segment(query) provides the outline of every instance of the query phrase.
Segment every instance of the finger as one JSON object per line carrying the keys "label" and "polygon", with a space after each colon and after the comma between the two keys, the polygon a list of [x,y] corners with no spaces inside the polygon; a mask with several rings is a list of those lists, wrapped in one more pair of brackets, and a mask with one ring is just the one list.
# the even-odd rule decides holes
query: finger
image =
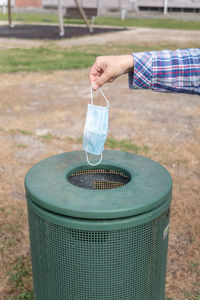
{"label": "finger", "polygon": [[105,72],[101,74],[99,78],[97,78],[97,80],[95,82],[98,87],[101,87],[102,86],[109,81],[111,77],[109,73]]}
{"label": "finger", "polygon": [[94,82],[95,81],[99,79],[97,78],[99,78],[101,74],[101,70],[98,69],[96,65],[93,65],[89,73],[89,77],[90,83]]}
{"label": "finger", "polygon": [[91,84],[93,91],[97,91],[99,88],[99,87],[95,82],[91,82]]}
{"label": "finger", "polygon": [[95,76],[99,73],[98,70],[97,70],[95,65],[93,65],[90,70],[89,74],[89,78],[91,76]]}

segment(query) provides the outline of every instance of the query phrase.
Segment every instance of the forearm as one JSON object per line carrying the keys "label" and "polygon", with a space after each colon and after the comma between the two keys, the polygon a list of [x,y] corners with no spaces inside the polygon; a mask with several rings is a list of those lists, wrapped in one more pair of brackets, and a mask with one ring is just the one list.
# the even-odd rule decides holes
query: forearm
{"label": "forearm", "polygon": [[161,92],[168,92],[185,93],[196,94],[200,95],[200,49],[191,49],[179,50],[179,49],[174,51],[170,50],[159,51],[155,51],[143,53],[133,53],[134,65],[134,70],[129,71],[129,88],[134,89],[139,88],[150,89]]}

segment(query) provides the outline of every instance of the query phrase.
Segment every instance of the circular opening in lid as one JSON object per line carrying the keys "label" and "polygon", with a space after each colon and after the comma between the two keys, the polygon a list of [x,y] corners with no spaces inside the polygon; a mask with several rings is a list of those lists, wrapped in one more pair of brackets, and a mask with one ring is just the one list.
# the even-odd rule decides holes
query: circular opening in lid
{"label": "circular opening in lid", "polygon": [[126,171],[120,168],[109,166],[100,166],[102,167],[88,168],[84,166],[74,170],[70,172],[67,176],[67,180],[72,184],[81,188],[88,189],[100,190],[104,190],[122,187],[123,186],[127,184],[131,179],[131,175]]}

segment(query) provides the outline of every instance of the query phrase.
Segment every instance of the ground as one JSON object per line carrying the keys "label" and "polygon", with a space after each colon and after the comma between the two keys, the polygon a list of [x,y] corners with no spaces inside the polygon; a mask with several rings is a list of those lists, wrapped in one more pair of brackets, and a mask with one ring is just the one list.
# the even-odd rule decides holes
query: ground
{"label": "ground", "polygon": [[[60,40],[58,39],[77,37],[84,36],[89,34],[89,29],[85,26],[64,26],[64,35],[61,37],[59,34],[59,29],[57,25],[50,25],[52,26],[46,25],[37,25],[39,24],[32,25],[34,24],[27,25],[21,24],[23,25],[18,25],[11,28],[10,29],[7,25],[1,26],[0,37],[16,38],[25,39],[43,39]],[[120,31],[124,29],[118,29],[113,27],[108,28],[104,27],[94,27],[91,36],[102,33],[109,32],[110,32]]]}
{"label": "ground", "polygon": [[[88,69],[81,70],[57,71],[50,73],[28,73],[0,74],[0,93],[1,97],[0,106],[0,141],[1,145],[0,168],[0,210],[1,214],[0,251],[1,255],[0,266],[1,271],[0,284],[0,299],[25,299],[26,294],[31,288],[30,277],[30,258],[26,205],[23,181],[26,173],[32,165],[42,159],[55,154],[67,151],[81,150],[81,140],[86,113],[87,104],[90,100],[90,92],[88,78]],[[173,178],[173,196],[171,208],[171,214],[166,292],[168,299],[179,300],[200,300],[200,270],[199,255],[200,239],[199,235],[200,225],[199,194],[200,182],[200,96],[191,95],[158,93],[146,90],[128,91],[127,74],[112,83],[105,86],[104,91],[110,103],[109,139],[106,148],[129,149],[151,158],[157,161],[167,168]],[[81,44],[117,42],[124,43],[130,42],[139,44],[163,42],[167,44],[176,43],[178,47],[187,47],[198,46],[200,41],[199,32],[138,28],[122,33],[103,34],[94,38],[88,37],[56,42],[58,46],[63,47]],[[38,47],[48,42],[7,39],[2,39],[0,48],[25,47]],[[100,95],[96,94],[95,99],[96,103],[103,103]],[[17,298],[16,289],[25,297]]]}

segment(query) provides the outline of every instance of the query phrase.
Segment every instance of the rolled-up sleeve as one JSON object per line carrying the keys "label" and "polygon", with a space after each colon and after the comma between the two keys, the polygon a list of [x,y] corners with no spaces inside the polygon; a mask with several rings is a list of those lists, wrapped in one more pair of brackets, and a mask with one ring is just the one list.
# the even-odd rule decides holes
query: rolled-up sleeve
{"label": "rolled-up sleeve", "polygon": [[134,71],[129,72],[129,88],[132,89],[142,88],[146,89],[151,88],[152,74],[152,53],[150,52],[141,52],[139,53],[133,53],[134,65]]}
{"label": "rolled-up sleeve", "polygon": [[151,89],[155,91],[162,92],[168,92],[185,93],[196,94],[200,95],[200,49],[180,49],[176,50],[168,50],[137,53],[133,53],[134,65],[134,71],[129,71],[129,89],[136,89],[140,88],[145,89]]}

